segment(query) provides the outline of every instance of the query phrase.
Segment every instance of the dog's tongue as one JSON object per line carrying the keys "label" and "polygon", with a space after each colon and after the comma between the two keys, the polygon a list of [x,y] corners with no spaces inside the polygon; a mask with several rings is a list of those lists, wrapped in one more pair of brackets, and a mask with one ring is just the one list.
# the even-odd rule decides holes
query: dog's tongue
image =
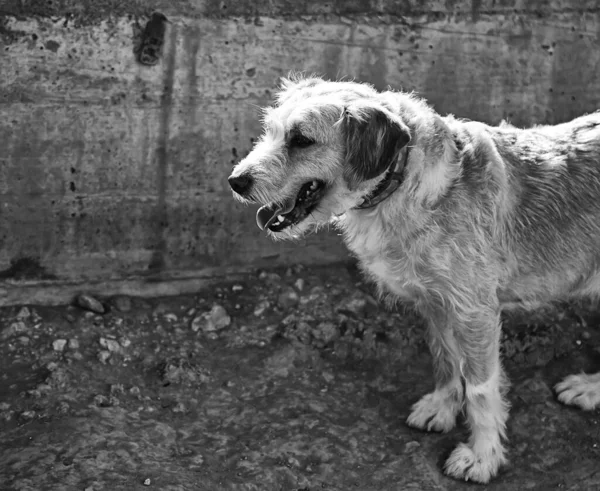
{"label": "dog's tongue", "polygon": [[256,220],[258,227],[262,230],[266,229],[277,217],[279,215],[285,214],[289,212],[293,209],[295,204],[293,200],[288,200],[283,206],[269,205],[263,206],[257,211]]}

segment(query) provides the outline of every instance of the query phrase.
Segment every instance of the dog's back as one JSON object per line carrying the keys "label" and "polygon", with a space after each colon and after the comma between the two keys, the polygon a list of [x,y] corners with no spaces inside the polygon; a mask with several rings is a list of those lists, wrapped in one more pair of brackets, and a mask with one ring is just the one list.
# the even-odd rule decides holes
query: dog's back
{"label": "dog's back", "polygon": [[504,197],[503,243],[507,268],[506,280],[499,293],[502,301],[532,303],[551,301],[582,294],[597,294],[600,290],[600,218],[600,111],[556,126],[538,126],[524,131],[505,124],[495,128],[486,126],[486,131],[491,139],[504,167],[507,180],[507,193]]}

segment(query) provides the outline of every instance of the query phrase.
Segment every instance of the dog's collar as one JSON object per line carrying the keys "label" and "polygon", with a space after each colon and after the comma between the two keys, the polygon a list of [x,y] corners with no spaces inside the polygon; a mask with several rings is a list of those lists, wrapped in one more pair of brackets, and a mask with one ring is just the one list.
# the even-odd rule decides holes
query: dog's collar
{"label": "dog's collar", "polygon": [[397,161],[392,162],[386,171],[386,174],[384,178],[370,194],[363,198],[363,202],[359,205],[353,208],[354,210],[368,209],[376,206],[393,194],[398,189],[402,183],[404,178],[404,172],[408,160],[409,152],[409,147],[406,146],[405,154],[400,172],[394,172],[397,166]]}

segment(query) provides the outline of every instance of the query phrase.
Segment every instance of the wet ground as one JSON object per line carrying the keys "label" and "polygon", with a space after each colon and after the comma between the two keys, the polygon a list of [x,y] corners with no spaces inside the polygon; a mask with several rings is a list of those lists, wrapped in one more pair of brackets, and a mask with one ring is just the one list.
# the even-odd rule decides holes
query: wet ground
{"label": "wet ground", "polygon": [[600,489],[600,420],[598,412],[585,412],[559,405],[550,389],[564,374],[600,369],[596,348],[600,346],[600,316],[586,306],[564,306],[506,320],[503,348],[505,364],[513,384],[509,396],[512,406],[509,428],[511,464],[487,487],[447,479],[440,470],[445,458],[467,432],[462,424],[447,435],[429,434],[408,428],[404,422],[413,403],[433,386],[420,320],[409,312],[386,310],[373,299],[371,285],[364,283],[351,265],[308,270],[301,268],[272,272],[258,272],[243,283],[226,283],[193,296],[145,300],[126,297],[102,299],[102,306],[84,297],[77,307],[13,307],[0,310],[0,490],[259,490],[263,491],[370,490],[554,489],[573,490]]}

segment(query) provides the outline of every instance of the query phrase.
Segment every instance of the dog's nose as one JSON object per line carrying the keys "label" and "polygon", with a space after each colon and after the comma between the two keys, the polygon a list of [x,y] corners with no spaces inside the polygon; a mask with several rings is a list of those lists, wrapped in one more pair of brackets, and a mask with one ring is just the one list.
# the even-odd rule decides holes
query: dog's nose
{"label": "dog's nose", "polygon": [[242,174],[234,177],[233,176],[229,177],[228,181],[232,189],[238,194],[243,195],[247,193],[251,187],[253,183],[253,179],[250,175],[246,174]]}

